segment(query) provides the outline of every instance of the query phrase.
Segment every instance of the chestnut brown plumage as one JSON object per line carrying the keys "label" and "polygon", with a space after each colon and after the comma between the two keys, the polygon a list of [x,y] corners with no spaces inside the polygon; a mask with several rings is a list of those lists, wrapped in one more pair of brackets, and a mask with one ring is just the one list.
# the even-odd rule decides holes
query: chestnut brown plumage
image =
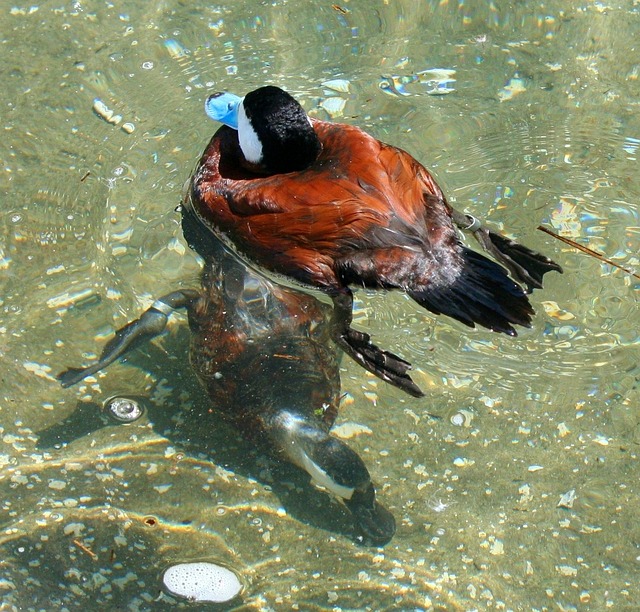
{"label": "chestnut brown plumage", "polygon": [[[356,127],[310,119],[311,125],[322,148],[314,161],[301,170],[271,174],[245,161],[236,130],[224,126],[218,130],[206,149],[193,176],[187,204],[203,223],[237,249],[245,258],[267,269],[328,293],[334,301],[335,338],[340,346],[363,366],[413,395],[422,395],[407,373],[411,366],[407,362],[374,346],[367,335],[351,329],[352,294],[349,286],[403,290],[418,303],[436,314],[446,314],[472,327],[476,324],[515,336],[514,325],[530,326],[533,309],[524,290],[496,263],[462,244],[447,200],[429,172],[407,152],[381,142]],[[560,267],[546,257],[524,248],[531,279],[540,279],[546,271]],[[496,249],[500,258],[518,265],[512,258]],[[509,248],[509,254],[523,261],[519,251]]]}

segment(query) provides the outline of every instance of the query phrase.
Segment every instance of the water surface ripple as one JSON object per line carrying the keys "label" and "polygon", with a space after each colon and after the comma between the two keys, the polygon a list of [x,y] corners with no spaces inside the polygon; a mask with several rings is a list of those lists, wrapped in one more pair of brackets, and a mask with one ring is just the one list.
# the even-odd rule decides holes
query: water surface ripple
{"label": "water surface ripple", "polygon": [[[640,441],[638,279],[537,232],[540,224],[637,271],[640,203],[637,33],[640,27],[638,2],[477,3],[400,0],[343,3],[287,2],[45,2],[5,7],[0,14],[3,36],[0,243],[0,354],[4,360],[0,403],[1,598],[7,610],[88,609],[158,610],[199,607],[160,593],[162,570],[177,561],[212,559],[235,568],[245,584],[239,610],[310,610],[633,609],[638,600],[638,452]],[[413,363],[426,398],[411,400],[343,360],[344,403],[339,422],[363,425],[349,442],[363,457],[398,524],[397,536],[383,549],[367,549],[352,543],[348,513],[324,493],[308,487],[304,476],[249,445],[215,418],[188,366],[186,319],[173,316],[167,335],[74,389],[61,390],[54,374],[95,357],[115,329],[137,316],[156,297],[181,286],[196,287],[200,263],[182,240],[177,207],[185,181],[215,127],[203,114],[203,99],[213,90],[245,92],[265,83],[279,84],[296,95],[313,116],[360,125],[384,141],[403,147],[428,166],[459,209],[467,210],[560,262],[566,273],[550,276],[532,298],[536,313],[532,327],[509,339],[430,315],[400,294],[358,294],[357,325]],[[142,420],[123,426],[107,420],[100,407],[113,395],[141,397],[148,407]]]}

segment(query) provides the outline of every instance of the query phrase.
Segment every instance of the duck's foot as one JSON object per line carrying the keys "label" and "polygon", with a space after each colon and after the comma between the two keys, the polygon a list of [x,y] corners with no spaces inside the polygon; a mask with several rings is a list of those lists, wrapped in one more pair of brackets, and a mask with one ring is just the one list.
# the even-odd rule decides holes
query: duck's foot
{"label": "duck's foot", "polygon": [[423,397],[424,394],[407,373],[411,368],[411,364],[390,352],[381,349],[372,343],[368,334],[349,328],[334,338],[337,345],[360,365],[383,380],[393,385],[414,397]]}
{"label": "duck's foot", "polygon": [[332,335],[334,340],[339,347],[360,365],[383,380],[393,385],[414,397],[423,397],[424,394],[407,373],[411,368],[411,364],[390,352],[384,351],[371,342],[369,335],[351,328],[353,303],[353,295],[349,288],[344,288],[332,295],[334,307],[332,323]]}
{"label": "duck's foot", "polygon": [[561,266],[549,258],[497,233],[484,228],[479,220],[470,215],[452,209],[452,216],[455,224],[462,230],[472,232],[484,250],[491,254],[495,259],[509,270],[515,280],[526,285],[529,294],[533,289],[542,288],[543,275],[550,271],[562,272]]}
{"label": "duck's foot", "polygon": [[351,327],[351,321],[353,317],[353,295],[350,289],[344,288],[332,295],[333,305],[332,333],[334,342],[354,361],[373,374],[414,397],[424,397],[424,394],[407,373],[411,368],[411,364],[398,356],[378,348],[371,340],[369,334],[357,331]]}
{"label": "duck's foot", "polygon": [[490,231],[485,228],[481,228],[474,232],[475,237],[485,250],[508,269],[516,280],[526,285],[529,293],[534,289],[541,288],[544,274],[553,270],[562,273],[561,266],[549,258],[497,233]]}
{"label": "duck's foot", "polygon": [[99,360],[95,363],[89,366],[81,368],[70,368],[58,374],[57,378],[64,388],[72,386],[85,378],[98,372],[134,348],[154,338],[164,331],[169,316],[174,309],[188,306],[191,302],[199,297],[199,292],[192,290],[180,290],[164,296],[158,300],[139,318],[129,323],[117,331],[114,337],[105,346]]}
{"label": "duck's foot", "polygon": [[396,524],[394,516],[376,500],[374,487],[371,483],[369,488],[363,492],[356,490],[350,500],[345,500],[345,504],[351,512],[359,530],[358,541],[367,546],[382,546],[388,543],[396,532]]}

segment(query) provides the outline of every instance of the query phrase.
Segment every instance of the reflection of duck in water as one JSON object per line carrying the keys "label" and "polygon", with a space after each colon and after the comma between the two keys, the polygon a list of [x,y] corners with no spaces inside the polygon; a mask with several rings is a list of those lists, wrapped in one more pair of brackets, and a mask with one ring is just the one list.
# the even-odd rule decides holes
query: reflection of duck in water
{"label": "reflection of duck in water", "polygon": [[340,399],[339,362],[329,329],[326,308],[311,296],[273,284],[253,272],[207,234],[206,241],[199,241],[195,232],[199,223],[192,224],[187,216],[183,223],[187,239],[206,259],[201,292],[181,290],[161,298],[137,320],[122,328],[106,346],[99,361],[87,368],[66,370],[58,378],[67,387],[100,370],[142,342],[149,340],[162,332],[172,309],[186,306],[192,331],[191,362],[199,378],[221,416],[248,436],[262,440],[291,462],[308,472],[315,481],[343,500],[351,512],[364,542],[375,545],[385,544],[395,533],[395,521],[392,515],[377,502],[370,476],[361,458],[343,442],[330,435],[329,431],[336,417]]}
{"label": "reflection of duck in water", "polygon": [[461,244],[455,225],[474,231],[487,250],[530,290],[540,286],[544,273],[561,268],[546,257],[469,222],[474,220],[452,209],[429,172],[405,151],[383,144],[356,127],[310,119],[299,104],[283,90],[270,86],[254,90],[242,98],[229,94],[215,94],[206,101],[207,114],[225,124],[211,140],[192,179],[187,205],[216,234],[234,245],[240,253],[266,269],[325,292],[334,300],[334,339],[353,358],[370,371],[415,396],[423,395],[407,374],[410,364],[372,344],[367,335],[351,328],[353,296],[349,286],[403,290],[419,304],[437,314],[446,314],[472,327],[476,324],[515,336],[514,325],[529,326],[533,310],[523,289],[509,277],[506,269]]}

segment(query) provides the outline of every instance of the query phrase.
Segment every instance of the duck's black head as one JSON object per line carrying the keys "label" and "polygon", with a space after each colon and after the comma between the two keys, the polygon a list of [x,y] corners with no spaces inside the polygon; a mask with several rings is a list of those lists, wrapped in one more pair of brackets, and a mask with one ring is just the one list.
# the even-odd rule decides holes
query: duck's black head
{"label": "duck's black head", "polygon": [[[208,115],[237,129],[240,146],[247,162],[258,167],[268,173],[284,173],[305,169],[317,159],[321,149],[321,144],[304,109],[293,97],[283,90],[274,86],[265,86],[250,92],[241,100],[230,94],[215,94],[209,97],[205,105]],[[237,123],[234,114],[237,109]]]}

